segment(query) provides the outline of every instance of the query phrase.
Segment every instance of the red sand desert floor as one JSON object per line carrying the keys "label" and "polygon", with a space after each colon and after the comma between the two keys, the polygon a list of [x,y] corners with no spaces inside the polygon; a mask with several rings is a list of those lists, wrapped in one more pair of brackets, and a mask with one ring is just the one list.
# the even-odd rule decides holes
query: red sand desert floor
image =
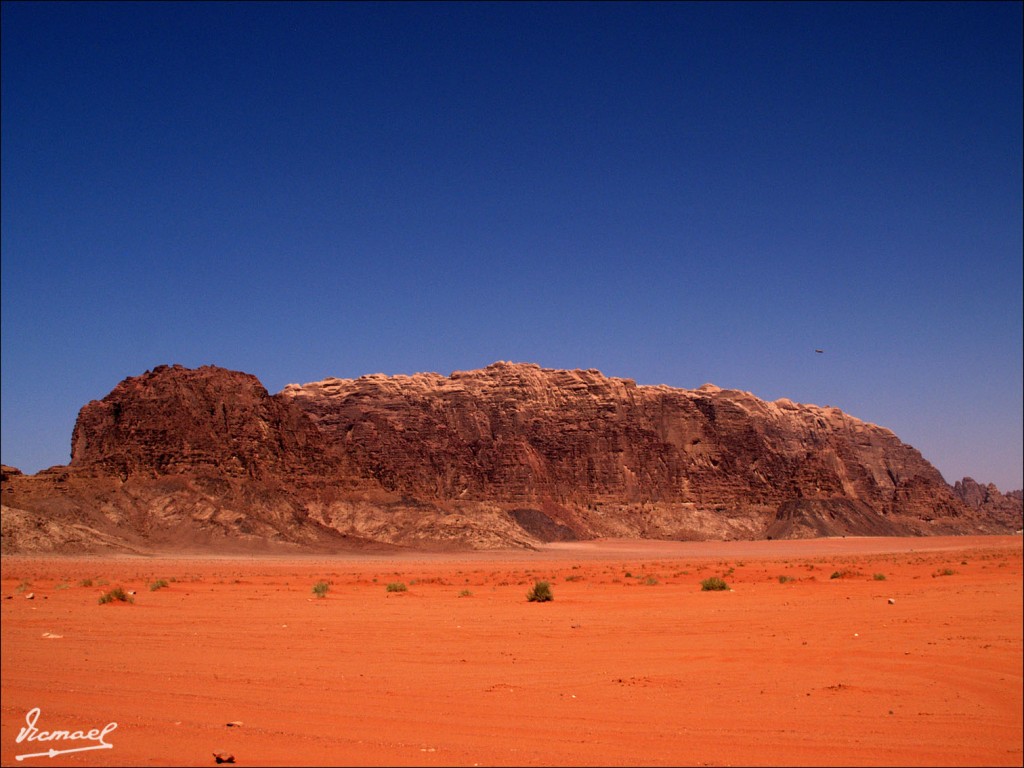
{"label": "red sand desert floor", "polygon": [[[224,750],[244,765],[1022,765],[1022,629],[1022,538],[1009,536],[688,543],[610,541],[552,545],[537,552],[227,558],[204,556],[76,558],[2,558],[2,709],[0,761],[4,765],[215,765],[213,754]],[[37,732],[87,732],[116,723],[103,739],[109,748],[64,752],[99,743],[88,739],[17,740],[34,708]],[[526,595],[537,579],[551,582],[553,602],[527,602]],[[98,604],[98,597],[117,586],[135,592],[133,603]],[[725,579],[730,591],[702,591],[700,582],[713,575]],[[323,599],[312,592],[320,580],[330,583]],[[406,584],[405,592],[387,591],[391,582]]]}

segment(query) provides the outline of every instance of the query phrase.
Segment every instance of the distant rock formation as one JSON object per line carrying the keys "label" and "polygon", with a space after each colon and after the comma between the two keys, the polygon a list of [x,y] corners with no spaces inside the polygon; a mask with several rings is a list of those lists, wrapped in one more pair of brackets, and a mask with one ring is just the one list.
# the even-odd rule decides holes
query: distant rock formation
{"label": "distant rock formation", "polygon": [[696,390],[641,385],[592,370],[556,370],[500,361],[484,369],[450,374],[379,375],[289,385],[273,396],[252,375],[213,367],[162,366],[122,382],[106,397],[83,406],[72,435],[72,463],[30,476],[3,467],[3,551],[90,549],[138,550],[272,547],[325,550],[358,547],[530,547],[546,541],[608,537],[702,539],[823,536],[1005,533],[1020,529],[1019,500],[1016,514],[992,486],[977,504],[978,491],[962,482],[952,489],[931,464],[887,429],[860,421],[835,408],[763,401],[749,393],[706,385]]}
{"label": "distant rock formation", "polygon": [[1002,494],[994,484],[981,485],[972,478],[966,477],[954,483],[954,494],[972,508],[1001,523],[1008,528],[1021,529],[1022,511],[1024,504],[1024,492],[1017,490]]}

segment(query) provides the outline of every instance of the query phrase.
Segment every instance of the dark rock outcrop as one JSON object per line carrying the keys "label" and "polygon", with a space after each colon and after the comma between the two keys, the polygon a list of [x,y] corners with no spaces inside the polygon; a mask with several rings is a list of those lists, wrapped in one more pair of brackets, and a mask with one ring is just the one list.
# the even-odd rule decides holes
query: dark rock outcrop
{"label": "dark rock outcrop", "polygon": [[140,376],[124,380],[102,400],[91,402],[82,408],[72,434],[71,466],[78,471],[123,477],[144,474],[152,477],[215,470],[219,476],[257,478],[291,475],[301,477],[336,472],[337,457],[329,450],[319,430],[289,402],[271,396],[254,376],[210,366],[190,369],[177,366],[160,366]]}
{"label": "dark rock outcrop", "polygon": [[402,376],[374,375],[289,386],[272,397],[252,375],[211,367],[162,366],[122,382],[106,397],[83,406],[72,436],[72,464],[28,476],[3,468],[4,552],[54,547],[153,549],[255,546],[338,548],[359,546],[528,547],[541,542],[605,536],[706,539],[848,535],[907,535],[1010,532],[1019,528],[1020,514],[997,500],[998,491],[947,485],[931,464],[887,429],[860,421],[835,408],[762,401],[749,393],[706,385],[695,391],[637,384],[631,380],[606,377],[596,370],[552,370],[529,364],[496,363],[478,371]]}

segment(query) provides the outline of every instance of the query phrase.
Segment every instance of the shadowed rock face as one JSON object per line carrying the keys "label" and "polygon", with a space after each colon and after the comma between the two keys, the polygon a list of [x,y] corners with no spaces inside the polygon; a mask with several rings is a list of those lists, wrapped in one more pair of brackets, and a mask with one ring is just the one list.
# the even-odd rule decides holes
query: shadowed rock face
{"label": "shadowed rock face", "polygon": [[177,366],[161,366],[141,376],[127,379],[101,400],[91,402],[82,408],[72,434],[72,468],[127,477],[138,473],[156,476],[213,470],[226,476],[257,479],[265,476],[323,474],[336,464],[318,429],[289,403],[270,396],[255,376],[208,366],[192,370]]}
{"label": "shadowed rock face", "polygon": [[186,541],[203,548],[219,542],[276,542],[286,545],[336,547],[370,543],[466,547],[531,546],[540,542],[602,536],[695,539],[1001,532],[1018,529],[1020,515],[992,515],[953,492],[933,466],[891,432],[828,407],[762,401],[751,394],[707,385],[693,391],[606,377],[596,370],[552,370],[529,364],[496,363],[478,371],[391,377],[377,375],[290,385],[272,397],[253,376],[209,366],[195,370],[166,365],[122,382],[108,396],[83,406],[72,437],[72,464],[27,477],[4,468],[5,552],[29,539],[40,540],[38,515],[79,526],[76,540],[114,541],[119,535],[138,549]]}

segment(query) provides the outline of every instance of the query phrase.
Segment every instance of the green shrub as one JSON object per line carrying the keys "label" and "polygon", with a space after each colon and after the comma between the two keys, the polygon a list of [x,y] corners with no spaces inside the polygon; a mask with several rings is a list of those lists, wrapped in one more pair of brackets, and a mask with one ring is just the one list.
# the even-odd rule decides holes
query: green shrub
{"label": "green shrub", "polygon": [[723,591],[729,589],[728,585],[721,577],[709,577],[700,582],[702,591]]}
{"label": "green shrub", "polygon": [[324,598],[329,589],[329,585],[328,582],[320,580],[312,588],[312,592],[319,598]]}
{"label": "green shrub", "polygon": [[118,586],[104,594],[98,599],[99,604],[104,604],[116,601],[133,603],[134,599],[127,594],[122,587]]}
{"label": "green shrub", "polygon": [[458,596],[461,597],[468,597],[472,596],[472,592],[468,589],[464,589],[459,592]]}
{"label": "green shrub", "polygon": [[873,579],[877,581],[882,581],[886,580],[886,575],[883,573],[877,573],[873,574]]}
{"label": "green shrub", "polygon": [[391,582],[386,585],[386,592],[404,592],[408,589],[406,584],[401,582]]}
{"label": "green shrub", "polygon": [[544,602],[553,600],[553,594],[551,590],[550,585],[547,581],[537,581],[531,590],[527,594],[527,600],[531,602]]}
{"label": "green shrub", "polygon": [[149,584],[149,590],[154,591],[168,587],[169,585],[168,581],[164,579],[160,579]]}

